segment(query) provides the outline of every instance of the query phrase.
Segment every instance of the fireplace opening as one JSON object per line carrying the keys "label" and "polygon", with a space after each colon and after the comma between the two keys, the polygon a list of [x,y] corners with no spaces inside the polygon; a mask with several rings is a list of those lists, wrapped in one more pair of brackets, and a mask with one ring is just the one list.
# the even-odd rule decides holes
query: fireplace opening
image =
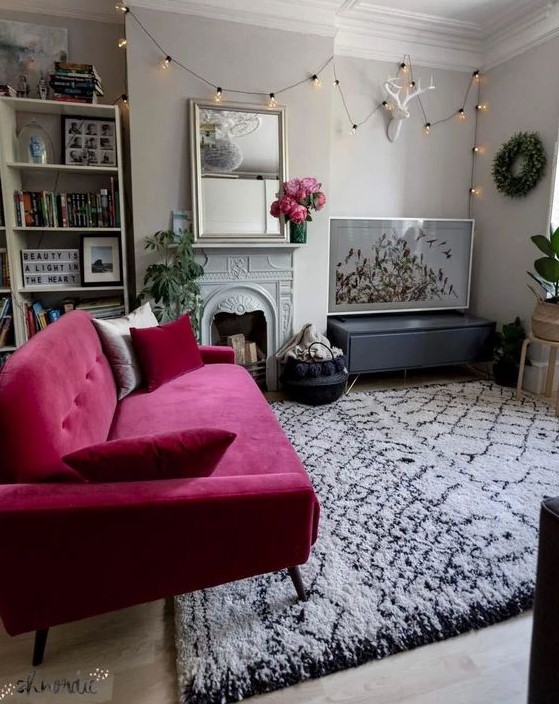
{"label": "fireplace opening", "polygon": [[263,311],[251,311],[240,315],[233,313],[221,312],[216,314],[213,320],[211,330],[213,344],[231,346],[235,352],[235,362],[245,367],[253,377],[262,390],[266,391],[266,361],[268,352],[267,347],[267,323]]}

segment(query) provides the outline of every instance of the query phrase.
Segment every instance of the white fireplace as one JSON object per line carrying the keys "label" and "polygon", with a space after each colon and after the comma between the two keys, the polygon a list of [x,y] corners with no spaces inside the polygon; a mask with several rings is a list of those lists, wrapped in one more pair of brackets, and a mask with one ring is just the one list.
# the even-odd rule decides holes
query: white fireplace
{"label": "white fireplace", "polygon": [[[201,344],[219,344],[220,340],[216,336],[216,317],[223,319],[219,314],[228,314],[240,317],[261,311],[262,316],[253,316],[245,324],[254,324],[253,319],[259,319],[260,329],[256,335],[260,340],[260,351],[265,353],[266,381],[267,390],[273,391],[278,389],[278,367],[275,357],[276,350],[292,335],[293,303],[293,249],[285,245],[273,247],[259,245],[238,247],[198,245],[196,259],[204,268],[204,274],[199,280],[203,302],[201,321]],[[263,315],[265,323],[265,333],[260,322]]]}

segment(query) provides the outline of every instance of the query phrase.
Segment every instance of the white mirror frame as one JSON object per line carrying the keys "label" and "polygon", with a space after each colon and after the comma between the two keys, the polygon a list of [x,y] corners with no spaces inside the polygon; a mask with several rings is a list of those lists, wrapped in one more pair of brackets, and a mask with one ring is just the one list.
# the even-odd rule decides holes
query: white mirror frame
{"label": "white mirror frame", "polygon": [[262,233],[230,234],[226,233],[204,234],[203,229],[202,182],[201,156],[199,135],[200,121],[200,111],[204,109],[241,111],[246,112],[277,115],[278,119],[279,175],[278,190],[281,191],[282,185],[287,180],[287,141],[286,108],[282,106],[268,108],[264,106],[244,103],[207,101],[190,98],[189,103],[190,129],[192,209],[194,241],[200,243],[232,244],[239,243],[283,243],[288,242],[289,232],[283,217],[279,219],[279,234],[273,235]]}

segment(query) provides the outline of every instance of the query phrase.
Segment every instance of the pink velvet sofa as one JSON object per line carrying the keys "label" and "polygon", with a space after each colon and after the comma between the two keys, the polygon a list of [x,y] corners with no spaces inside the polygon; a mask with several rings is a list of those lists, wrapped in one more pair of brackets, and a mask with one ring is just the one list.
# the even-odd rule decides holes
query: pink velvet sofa
{"label": "pink velvet sofa", "polygon": [[[71,312],[35,337],[12,356],[0,374],[0,601],[0,616],[9,635],[36,630],[34,664],[41,662],[49,627],[133,605],[278,570],[288,568],[300,598],[306,598],[297,565],[305,563],[317,534],[319,508],[309,477],[257,386],[243,368],[233,363],[233,351],[224,347],[201,347],[205,366],[171,381],[152,392],[136,391],[118,403],[114,379],[90,318],[83,312]],[[122,483],[14,483],[18,467],[57,465],[65,454],[101,441],[185,429],[191,427],[220,428],[238,435],[210,477]]]}

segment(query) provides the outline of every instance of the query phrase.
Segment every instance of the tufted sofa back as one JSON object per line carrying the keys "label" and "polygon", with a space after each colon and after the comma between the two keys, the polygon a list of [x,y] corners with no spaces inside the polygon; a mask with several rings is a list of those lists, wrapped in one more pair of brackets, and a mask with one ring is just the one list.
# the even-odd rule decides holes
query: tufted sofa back
{"label": "tufted sofa back", "polygon": [[16,476],[39,476],[43,468],[57,466],[62,456],[87,445],[106,440],[117,404],[116,388],[112,373],[89,315],[80,311],[74,311],[66,314],[13,354],[0,373],[0,483],[14,483]]}

